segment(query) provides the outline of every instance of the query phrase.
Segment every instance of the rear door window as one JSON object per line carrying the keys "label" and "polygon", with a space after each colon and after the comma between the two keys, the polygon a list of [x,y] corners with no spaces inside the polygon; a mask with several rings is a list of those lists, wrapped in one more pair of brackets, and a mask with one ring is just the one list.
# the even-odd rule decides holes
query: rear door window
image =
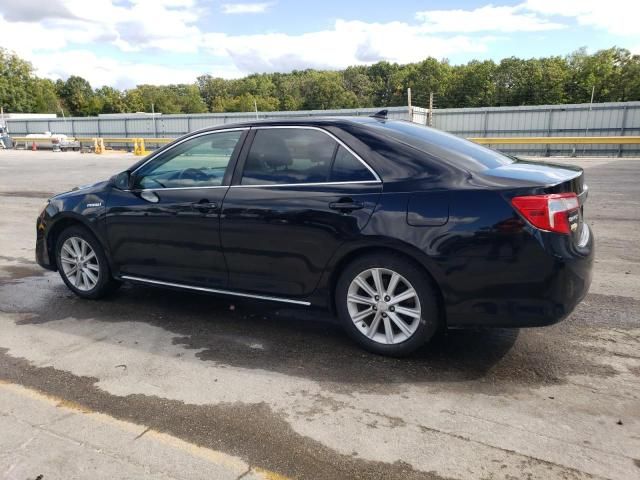
{"label": "rear door window", "polygon": [[347,149],[327,134],[319,130],[304,128],[266,128],[257,130],[246,160],[241,181],[241,185],[289,185],[315,183],[339,182],[376,181],[375,175]]}
{"label": "rear door window", "polygon": [[268,129],[258,129],[247,157],[241,182],[244,185],[319,183],[328,181],[333,158],[338,145],[332,138],[318,130],[297,128],[272,128]]}

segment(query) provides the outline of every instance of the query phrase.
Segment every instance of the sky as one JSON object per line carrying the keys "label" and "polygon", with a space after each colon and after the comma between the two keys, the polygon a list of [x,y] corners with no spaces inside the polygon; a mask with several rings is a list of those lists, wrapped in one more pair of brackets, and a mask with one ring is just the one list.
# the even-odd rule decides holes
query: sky
{"label": "sky", "polygon": [[402,63],[419,61],[429,56],[459,64],[474,59],[500,59],[511,56],[526,58],[567,54],[581,47],[591,52],[618,45],[640,55],[640,0],[571,0],[470,1],[364,0],[267,0],[263,1],[205,0],[0,0],[0,45],[32,62],[38,75],[56,79],[75,74],[87,78],[95,88],[106,85],[122,89],[141,84],[193,83],[199,75],[208,74],[225,78],[239,78],[251,73],[282,72],[305,68],[342,69],[351,65],[371,64],[383,60]]}

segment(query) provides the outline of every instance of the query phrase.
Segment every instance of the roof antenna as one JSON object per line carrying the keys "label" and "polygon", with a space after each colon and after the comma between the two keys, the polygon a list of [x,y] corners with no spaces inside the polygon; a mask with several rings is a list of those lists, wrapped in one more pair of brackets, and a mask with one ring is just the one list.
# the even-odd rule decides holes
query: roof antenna
{"label": "roof antenna", "polygon": [[387,109],[383,109],[372,115],[371,116],[372,118],[381,119],[387,119],[388,111]]}

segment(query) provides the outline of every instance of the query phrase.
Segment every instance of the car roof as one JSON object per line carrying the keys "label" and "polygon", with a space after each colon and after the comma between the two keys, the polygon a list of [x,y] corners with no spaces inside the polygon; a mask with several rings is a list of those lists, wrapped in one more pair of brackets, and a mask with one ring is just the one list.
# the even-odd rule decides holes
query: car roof
{"label": "car roof", "polygon": [[266,126],[310,126],[327,127],[334,126],[338,127],[350,124],[358,124],[363,125],[383,121],[397,121],[375,118],[367,116],[349,116],[297,117],[293,116],[289,117],[264,119],[260,119],[235,123],[230,123],[208,127],[198,130],[200,132],[212,131],[231,128],[240,128]]}

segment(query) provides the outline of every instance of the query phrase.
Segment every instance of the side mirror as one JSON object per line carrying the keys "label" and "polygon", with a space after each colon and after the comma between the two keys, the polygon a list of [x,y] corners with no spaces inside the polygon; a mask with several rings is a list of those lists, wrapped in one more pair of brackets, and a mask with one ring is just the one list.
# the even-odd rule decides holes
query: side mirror
{"label": "side mirror", "polygon": [[112,182],[114,187],[121,190],[131,190],[133,181],[132,183],[133,178],[129,171],[124,171],[112,177]]}

